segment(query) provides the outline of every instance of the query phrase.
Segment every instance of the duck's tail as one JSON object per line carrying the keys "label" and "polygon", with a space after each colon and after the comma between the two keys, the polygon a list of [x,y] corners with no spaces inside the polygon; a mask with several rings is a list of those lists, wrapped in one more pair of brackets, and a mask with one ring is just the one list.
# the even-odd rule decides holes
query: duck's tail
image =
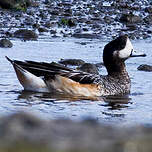
{"label": "duck's tail", "polygon": [[25,69],[19,65],[17,63],[15,60],[12,60],[6,56],[6,59],[12,64],[14,68],[18,79],[21,84],[25,90],[28,90],[40,92],[48,92],[48,89],[46,83],[39,77],[29,72]]}

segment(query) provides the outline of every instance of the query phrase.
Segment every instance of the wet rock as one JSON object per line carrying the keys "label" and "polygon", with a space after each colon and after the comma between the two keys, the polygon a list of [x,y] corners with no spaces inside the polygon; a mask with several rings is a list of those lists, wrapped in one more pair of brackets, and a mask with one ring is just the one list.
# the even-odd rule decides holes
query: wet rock
{"label": "wet rock", "polygon": [[109,24],[114,22],[114,18],[113,18],[109,16],[105,16],[104,19],[105,22]]}
{"label": "wet rock", "polygon": [[144,18],[144,22],[148,24],[152,24],[152,15],[148,15]]}
{"label": "wet rock", "polygon": [[100,62],[102,63],[97,63],[94,65],[98,68],[102,68],[104,65],[104,63]]}
{"label": "wet rock", "polygon": [[81,33],[76,33],[72,35],[72,36],[76,38],[80,38],[93,39],[99,39],[101,37],[99,35],[95,34]]}
{"label": "wet rock", "polygon": [[79,66],[85,63],[86,62],[80,59],[62,59],[58,62],[65,65]]}
{"label": "wet rock", "polygon": [[141,23],[142,21],[141,17],[133,14],[132,13],[130,14],[122,14],[121,18],[120,16],[120,21],[124,23]]}
{"label": "wet rock", "polygon": [[137,24],[126,24],[127,30],[133,31],[138,29],[139,28],[135,25]]}
{"label": "wet rock", "polygon": [[1,39],[0,42],[0,47],[5,48],[11,48],[13,45],[11,41],[7,39]]}
{"label": "wet rock", "polygon": [[36,23],[31,26],[35,29],[38,29],[40,26],[40,24]]}
{"label": "wet rock", "polygon": [[33,17],[27,17],[26,19],[25,17],[24,24],[27,25],[33,25],[35,21]]}
{"label": "wet rock", "polygon": [[89,73],[95,74],[99,74],[98,69],[96,66],[96,65],[89,63],[85,63],[79,67],[78,66],[78,70],[79,70]]}
{"label": "wet rock", "polygon": [[143,64],[141,65],[140,65],[137,69],[141,71],[145,71],[150,72],[152,71],[152,66],[151,65]]}
{"label": "wet rock", "polygon": [[48,29],[41,27],[37,29],[39,30],[37,31],[42,32],[48,32]]}
{"label": "wet rock", "polygon": [[[78,38],[98,39],[107,37],[109,38],[113,35],[119,35],[122,31],[126,34],[130,34],[134,35],[133,38],[138,39],[145,38],[151,36],[151,34],[144,34],[147,30],[147,25],[152,23],[151,15],[152,13],[151,5],[149,1],[144,1],[140,0],[136,1],[135,0],[129,1],[124,0],[110,1],[111,0],[103,1],[98,1],[100,0],[94,1],[93,0],[87,1],[83,1],[67,0],[63,1],[43,0],[44,1],[36,0],[0,0],[0,4],[4,6],[1,7],[10,8],[16,7],[15,10],[23,10],[21,11],[13,11],[13,13],[10,11],[2,9],[0,13],[1,18],[3,19],[0,24],[0,27],[7,27],[12,29],[11,32],[14,32],[16,27],[25,27],[27,30],[33,28],[34,30],[40,27],[50,28],[54,31],[58,31],[57,32],[56,36],[62,36],[62,37],[66,36],[70,37],[72,36]],[[63,28],[63,34],[60,35],[61,27]],[[126,27],[123,24],[129,25],[130,23],[131,27]],[[37,8],[33,7],[35,2],[35,5],[37,2]],[[0,34],[4,37],[3,33],[2,33],[0,29]],[[32,6],[32,7],[27,8],[27,6]],[[78,28],[81,31],[77,31]],[[53,35],[50,33],[51,37]],[[92,33],[94,34],[87,34]]]}
{"label": "wet rock", "polygon": [[151,14],[152,12],[152,7],[150,6],[151,7],[146,7],[145,10],[145,12],[147,12]]}
{"label": "wet rock", "polygon": [[45,27],[50,28],[52,25],[50,21],[47,21],[44,25]]}
{"label": "wet rock", "polygon": [[26,8],[32,4],[32,0],[0,0],[0,5],[2,8],[9,9],[21,9],[21,10]]}
{"label": "wet rock", "polygon": [[52,34],[56,34],[58,32],[55,30],[50,30],[51,35]]}
{"label": "wet rock", "polygon": [[30,30],[25,29],[21,29],[14,32],[14,37],[19,38],[26,40],[37,40],[38,36],[36,33]]}
{"label": "wet rock", "polygon": [[66,26],[71,27],[76,26],[76,24],[74,20],[73,19],[69,19],[63,18],[59,21],[58,25],[61,26]]}

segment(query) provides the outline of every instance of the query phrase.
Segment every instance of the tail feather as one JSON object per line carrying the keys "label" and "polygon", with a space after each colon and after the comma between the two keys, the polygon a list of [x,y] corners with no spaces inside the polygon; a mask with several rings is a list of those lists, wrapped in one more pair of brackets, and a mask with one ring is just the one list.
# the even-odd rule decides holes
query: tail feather
{"label": "tail feather", "polygon": [[7,60],[12,63],[16,73],[18,79],[21,84],[25,90],[28,90],[40,92],[49,92],[48,88],[46,84],[43,79],[42,79],[31,73],[19,65],[13,60],[9,59],[11,58],[6,57]]}
{"label": "tail feather", "polygon": [[8,61],[13,64],[15,62],[9,58],[6,56],[5,56]]}
{"label": "tail feather", "polygon": [[59,74],[60,75],[73,71],[73,70],[57,63],[48,63],[42,62],[28,61],[24,61],[26,62],[16,60],[12,60],[6,56],[6,59],[14,65],[14,64],[20,67],[21,67],[26,70],[35,75],[39,77],[39,76],[43,76],[46,77],[50,75],[55,75]]}

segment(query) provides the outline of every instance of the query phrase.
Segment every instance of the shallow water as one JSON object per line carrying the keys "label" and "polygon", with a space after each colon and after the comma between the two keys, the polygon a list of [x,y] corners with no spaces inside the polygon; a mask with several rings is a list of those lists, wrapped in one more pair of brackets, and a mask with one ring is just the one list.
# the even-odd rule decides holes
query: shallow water
{"label": "shallow water", "polygon": [[[147,58],[138,58],[130,59],[126,62],[128,71],[131,78],[132,82],[131,94],[129,96],[119,97],[113,97],[103,98],[91,100],[83,99],[79,99],[41,93],[36,93],[23,91],[22,87],[19,83],[14,72],[14,70],[10,63],[5,59],[5,55],[13,59],[24,60],[30,60],[51,62],[52,61],[59,61],[62,57],[63,59],[72,58],[79,58],[85,60],[86,62],[97,63],[101,62],[103,46],[108,42],[99,40],[71,39],[42,39],[38,41],[34,41],[23,42],[19,40],[14,40],[12,41],[14,45],[13,48],[7,49],[0,48],[0,63],[1,67],[0,78],[0,114],[3,115],[12,113],[23,110],[25,111],[32,112],[41,117],[48,119],[65,118],[69,118],[73,120],[81,120],[87,118],[93,118],[102,123],[113,125],[126,126],[140,124],[148,125],[152,125],[152,80],[152,73],[148,72],[138,71],[137,68],[140,64],[152,64],[152,51],[152,45],[151,40],[143,40],[133,41],[133,44],[136,50],[140,50],[147,54]],[[99,72],[102,74],[106,74],[106,70],[102,67]],[[85,42],[87,45],[81,45],[80,42]]]}

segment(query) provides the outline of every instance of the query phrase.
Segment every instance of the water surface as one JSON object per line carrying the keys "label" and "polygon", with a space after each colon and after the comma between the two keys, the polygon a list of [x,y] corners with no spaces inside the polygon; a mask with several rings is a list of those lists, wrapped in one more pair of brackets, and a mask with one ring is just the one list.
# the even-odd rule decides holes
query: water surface
{"label": "water surface", "polygon": [[[5,55],[13,59],[24,60],[44,61],[47,62],[58,61],[61,59],[73,58],[82,59],[88,62],[94,63],[98,63],[102,61],[102,52],[103,48],[107,41],[98,40],[72,39],[43,39],[38,41],[34,41],[23,42],[19,40],[13,40],[14,48],[6,49],[0,48],[0,63],[1,67],[0,76],[0,114],[3,115],[12,113],[23,110],[25,111],[32,112],[41,117],[48,119],[65,118],[69,118],[73,120],[81,120],[89,117],[93,118],[101,123],[105,123],[106,124],[124,126],[140,124],[148,125],[152,125],[152,80],[152,73],[142,71],[138,71],[137,68],[140,64],[148,64],[152,65],[152,45],[151,40],[143,40],[133,41],[133,44],[136,50],[140,50],[147,54],[147,58],[133,58],[126,61],[127,69],[131,78],[132,82],[131,94],[127,96],[121,97],[112,97],[96,99],[92,100],[71,98],[69,97],[58,96],[50,94],[29,92],[23,91],[22,87],[19,83],[14,72],[14,70],[10,63],[5,59]],[[100,74],[106,74],[106,70],[103,68],[100,69]]]}

